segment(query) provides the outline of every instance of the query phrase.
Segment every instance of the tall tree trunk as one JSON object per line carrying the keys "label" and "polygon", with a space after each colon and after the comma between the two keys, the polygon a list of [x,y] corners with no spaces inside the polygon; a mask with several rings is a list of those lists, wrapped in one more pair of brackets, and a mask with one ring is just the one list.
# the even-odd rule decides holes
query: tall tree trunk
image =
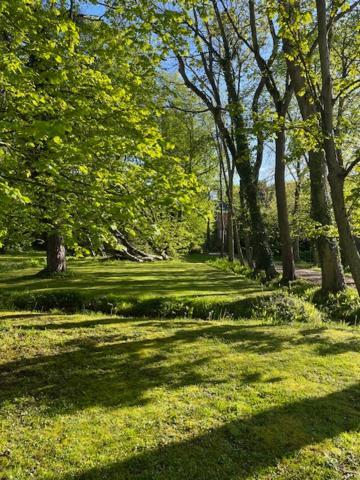
{"label": "tall tree trunk", "polygon": [[233,220],[234,232],[236,247],[236,249],[239,260],[242,265],[245,265],[244,257],[241,244],[239,232],[238,227],[235,216],[235,214]]}
{"label": "tall tree trunk", "polygon": [[[309,168],[311,188],[311,217],[322,229],[333,226],[331,214],[331,206],[327,190],[325,158],[322,152],[314,151],[309,151]],[[345,289],[345,282],[340,257],[338,245],[336,239],[328,236],[323,233],[317,237],[317,249],[321,268],[322,278],[322,289],[326,292],[336,292]],[[303,120],[307,120],[316,115],[316,107],[312,101],[311,96],[306,90],[306,83],[300,66],[292,59],[296,54],[289,40],[284,39],[283,42],[284,51],[286,55],[288,69],[294,88],[299,107]],[[289,2],[287,2],[287,8],[292,8]]]}
{"label": "tall tree trunk", "polygon": [[57,233],[50,233],[47,238],[47,264],[46,271],[51,274],[58,273],[66,272],[67,268],[66,259],[66,255],[65,246],[63,241],[63,237]]}
{"label": "tall tree trunk", "polygon": [[[221,61],[221,65],[224,76],[224,81],[226,86],[229,104],[229,112],[234,135],[228,146],[232,156],[233,163],[244,186],[244,191],[249,212],[252,234],[252,242],[254,249],[255,270],[258,271],[264,270],[267,280],[277,277],[277,273],[274,264],[268,236],[260,206],[257,181],[251,159],[251,154],[247,134],[247,130],[242,110],[242,104],[237,87],[237,81],[234,76],[234,71],[232,67],[232,55],[222,15],[215,0],[212,3],[223,43],[224,51],[224,56]],[[225,132],[225,127],[221,118],[221,111],[217,110],[215,114],[215,121],[219,120],[218,127],[224,141],[229,141],[229,131]]]}
{"label": "tall tree trunk", "polygon": [[230,206],[227,217],[227,244],[228,260],[231,262],[235,261],[234,260],[234,234],[233,217],[231,208],[231,204]]}
{"label": "tall tree trunk", "polygon": [[[219,75],[213,69],[214,62],[207,60],[205,55],[201,56],[205,74],[211,86],[215,103],[209,98],[208,93],[191,81],[186,71],[186,64],[182,55],[176,54],[180,73],[186,86],[192,90],[205,104],[212,114],[222,140],[231,154],[232,162],[234,164],[244,186],[244,191],[247,202],[249,208],[254,250],[255,264],[257,272],[264,269],[267,279],[272,279],[277,275],[272,256],[268,236],[262,214],[258,197],[258,189],[251,160],[251,155],[247,135],[247,130],[242,112],[241,98],[238,91],[238,82],[235,78],[232,63],[233,54],[230,48],[226,29],[223,22],[224,18],[221,13],[217,2],[213,0],[212,4],[220,34],[224,55],[219,65],[224,76],[224,84],[220,86],[218,81]],[[231,121],[230,127],[224,122],[220,90],[225,86],[228,99],[228,109]],[[195,31],[195,38],[199,38],[197,33]],[[211,52],[214,53],[212,46]]]}
{"label": "tall tree trunk", "polygon": [[249,268],[252,270],[254,269],[254,264],[251,244],[249,232],[250,227],[249,226],[247,211],[245,199],[241,181],[240,186],[239,192],[240,200],[241,220],[245,246],[246,260]]}
{"label": "tall tree trunk", "polygon": [[293,240],[293,251],[294,261],[295,263],[300,261],[300,249],[299,240],[299,236],[296,236]]}
{"label": "tall tree trunk", "polygon": [[210,219],[208,216],[207,222],[207,226],[206,241],[206,251],[207,253],[210,252],[211,236]]}
{"label": "tall tree trunk", "polygon": [[[320,228],[333,226],[331,211],[330,200],[328,194],[326,180],[326,168],[322,152],[309,152],[309,165],[311,189],[311,213],[313,220],[320,224]],[[322,274],[322,288],[324,292],[336,292],[345,289],[345,282],[338,245],[335,238],[321,234],[316,239],[316,249]]]}
{"label": "tall tree trunk", "polygon": [[[233,173],[229,160],[228,162],[228,166],[227,195],[229,204],[228,217],[228,223],[227,227],[228,235],[227,239],[228,243],[228,258],[230,262],[233,262],[235,257],[234,232],[234,216],[233,211],[234,213],[233,204]],[[226,178],[225,171],[224,172],[224,178]]]}
{"label": "tall tree trunk", "polygon": [[[286,192],[285,173],[285,131],[284,126],[286,113],[294,90],[288,80],[288,72],[285,76],[285,93],[281,94],[276,80],[271,71],[271,63],[277,55],[278,46],[277,41],[273,40],[273,46],[269,61],[265,61],[261,53],[258,38],[256,21],[255,4],[254,0],[249,0],[249,16],[251,32],[252,46],[253,52],[264,82],[269,93],[273,99],[276,110],[278,116],[279,128],[276,135],[275,143],[276,147],[275,164],[275,187],[279,229],[280,233],[281,251],[283,274],[282,282],[287,283],[295,279],[295,267],[293,255],[288,212]],[[252,109],[254,114],[254,101],[253,99]],[[259,107],[255,104],[255,113]]]}
{"label": "tall tree trunk", "polygon": [[281,249],[283,276],[282,281],[285,283],[295,280],[295,268],[290,231],[289,219],[286,192],[285,173],[285,131],[282,126],[276,134],[275,144],[276,146],[275,179],[275,186],[277,211],[281,245]]}
{"label": "tall tree trunk", "polygon": [[322,102],[321,113],[323,136],[323,143],[329,172],[328,176],[335,217],[338,228],[341,248],[349,265],[358,292],[360,295],[360,255],[357,249],[346,210],[344,195],[344,181],[345,177],[344,170],[339,161],[335,142],[333,120],[333,102],[332,81],[330,69],[330,57],[328,45],[326,6],[325,0],[316,0],[318,36],[322,83],[322,91],[321,98]]}
{"label": "tall tree trunk", "polygon": [[315,265],[320,267],[320,260],[318,248],[318,243],[315,238],[310,241],[310,261],[315,264]]}
{"label": "tall tree trunk", "polygon": [[236,166],[244,188],[246,201],[248,207],[251,226],[253,251],[253,255],[255,263],[255,270],[258,271],[264,270],[266,275],[267,279],[271,279],[277,276],[277,273],[273,261],[272,253],[269,245],[268,236],[260,207],[258,195],[258,187],[255,181],[250,163],[244,160],[238,159]]}
{"label": "tall tree trunk", "polygon": [[292,212],[293,216],[293,233],[295,230],[295,235],[293,241],[293,249],[294,261],[296,262],[300,261],[299,230],[299,225],[298,216],[300,208],[300,198],[302,186],[301,165],[300,159],[298,160],[296,166],[296,171],[297,177],[295,180],[294,203]]}
{"label": "tall tree trunk", "polygon": [[222,167],[221,161],[219,161],[219,175],[220,197],[220,245],[221,257],[225,256],[224,255],[225,245],[225,232],[224,217],[223,194]]}

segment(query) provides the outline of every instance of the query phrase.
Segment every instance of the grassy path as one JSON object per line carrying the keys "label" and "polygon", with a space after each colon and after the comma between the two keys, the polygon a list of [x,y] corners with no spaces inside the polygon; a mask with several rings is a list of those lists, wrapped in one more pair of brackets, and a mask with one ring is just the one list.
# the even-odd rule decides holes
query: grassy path
{"label": "grassy path", "polygon": [[[69,265],[70,276],[54,279],[33,277],[40,269],[42,257],[38,256],[38,264],[32,259],[26,256],[0,256],[0,293],[21,291],[46,292],[53,290],[64,290],[69,291],[86,290],[95,294],[106,294],[110,293],[126,297],[146,298],[162,296],[170,297],[179,296],[225,296],[240,295],[245,296],[261,291],[262,287],[253,281],[214,269],[197,256],[192,262],[176,261],[137,264],[132,262],[104,261],[90,259],[82,260],[70,260]],[[29,266],[30,262],[35,262],[35,266]],[[11,268],[3,268],[9,263]]]}

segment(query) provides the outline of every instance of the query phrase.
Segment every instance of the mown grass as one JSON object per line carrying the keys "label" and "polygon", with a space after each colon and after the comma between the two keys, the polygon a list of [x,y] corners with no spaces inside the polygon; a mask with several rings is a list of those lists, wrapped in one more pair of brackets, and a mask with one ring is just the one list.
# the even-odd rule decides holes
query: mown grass
{"label": "mown grass", "polygon": [[[358,408],[360,401],[360,328],[316,322],[274,325],[274,315],[294,312],[287,309],[291,296],[276,304],[275,286],[267,288],[243,274],[214,268],[201,257],[140,265],[124,262],[103,262],[95,260],[70,260],[70,275],[47,278],[36,276],[43,263],[41,255],[0,256],[0,296],[22,295],[26,298],[70,299],[93,298],[115,299],[122,305],[147,317],[162,308],[163,317],[186,313],[194,318],[170,319],[125,317],[93,313],[66,315],[62,312],[0,311],[0,480],[101,480],[273,480],[324,480],[357,479],[360,466],[360,416]],[[241,318],[246,302],[260,299],[269,294],[263,321]]]}
{"label": "mown grass", "polygon": [[238,321],[224,319],[219,321],[135,319],[104,315],[69,315],[26,312],[0,312],[0,414],[1,424],[0,447],[0,480],[44,479],[49,480],[158,480],[325,479],[357,479],[359,470],[360,380],[359,329],[343,326],[276,326],[248,320]]}
{"label": "mown grass", "polygon": [[[34,292],[55,291],[67,291],[84,290],[99,294],[105,294],[109,293],[121,295],[125,298],[131,297],[142,298],[152,298],[160,295],[169,297],[176,296],[226,296],[239,294],[240,290],[246,294],[261,288],[254,282],[236,277],[230,273],[215,270],[205,263],[200,256],[196,256],[193,261],[174,260],[170,261],[139,264],[131,262],[109,261],[89,258],[81,260],[69,260],[69,275],[60,276],[53,278],[35,277],[40,270],[40,266],[28,266],[29,261],[42,263],[42,257],[30,255],[0,255],[0,294],[23,290]],[[7,268],[2,272],[2,265],[11,264],[11,271]],[[15,268],[17,262],[20,268]]]}
{"label": "mown grass", "polygon": [[[50,311],[55,308],[71,313],[85,310],[141,316],[158,315],[167,317],[179,314],[204,318],[218,318],[227,314],[239,316],[244,315],[249,308],[249,300],[271,290],[258,282],[248,278],[244,275],[236,276],[231,272],[221,271],[204,262],[205,256],[192,256],[186,259],[142,264],[135,264],[131,262],[105,261],[99,259],[69,260],[69,274],[48,278],[36,275],[41,269],[42,256],[4,255],[0,257],[0,305],[6,308]],[[6,268],[10,264],[12,268]]]}

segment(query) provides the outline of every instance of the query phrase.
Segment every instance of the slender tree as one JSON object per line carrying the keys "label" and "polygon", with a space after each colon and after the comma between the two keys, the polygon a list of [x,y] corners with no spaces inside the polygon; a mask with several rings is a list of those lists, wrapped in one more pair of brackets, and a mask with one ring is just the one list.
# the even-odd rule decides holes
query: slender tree
{"label": "slender tree", "polygon": [[[333,224],[330,199],[328,192],[326,176],[326,166],[323,153],[315,145],[308,150],[308,162],[311,186],[311,216],[318,226],[319,232],[316,237],[316,245],[322,273],[322,289],[326,292],[336,292],[345,288],[345,282],[336,238],[326,233],[331,229]],[[279,16],[282,29],[283,50],[285,55],[288,70],[302,117],[305,122],[310,122],[317,117],[317,110],[307,83],[306,73],[301,62],[298,57],[297,33],[300,25],[295,21],[297,17],[296,12],[299,7],[299,2],[278,3]],[[313,50],[309,50],[307,55],[311,54]]]}
{"label": "slender tree", "polygon": [[333,82],[330,67],[330,59],[328,25],[328,21],[325,0],[316,0],[318,41],[321,71],[321,96],[317,103],[321,116],[321,124],[323,136],[323,145],[329,173],[328,176],[336,221],[338,228],[341,247],[349,266],[356,286],[360,295],[360,254],[358,250],[354,239],[345,204],[344,189],[344,182],[346,176],[360,159],[356,158],[353,163],[346,168],[342,163],[342,160],[336,145],[336,135],[334,127],[334,107]]}

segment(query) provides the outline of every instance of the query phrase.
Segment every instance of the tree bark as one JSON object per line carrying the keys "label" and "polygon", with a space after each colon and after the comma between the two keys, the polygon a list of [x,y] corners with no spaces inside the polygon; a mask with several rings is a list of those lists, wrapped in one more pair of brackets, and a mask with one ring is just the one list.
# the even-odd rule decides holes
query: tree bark
{"label": "tree bark", "polygon": [[242,249],[239,232],[238,227],[236,220],[236,218],[233,219],[234,232],[236,248],[237,253],[239,260],[242,265],[245,265],[245,263]]}
{"label": "tree bark", "polygon": [[63,241],[63,237],[57,233],[50,233],[47,238],[47,264],[46,271],[50,274],[61,273],[66,272],[67,268],[66,259],[66,255],[65,246]]}
{"label": "tree bark", "polygon": [[207,221],[207,225],[206,242],[206,252],[209,253],[211,249],[211,233],[210,222],[210,218],[208,218]]}
{"label": "tree bark", "polygon": [[293,241],[293,249],[294,261],[296,262],[300,261],[299,228],[299,223],[298,218],[300,207],[300,197],[301,193],[302,185],[301,164],[299,159],[296,165],[296,171],[297,177],[295,180],[294,203],[292,212],[293,216],[293,232],[296,231]]}
{"label": "tree bark", "polygon": [[322,82],[321,103],[321,115],[323,135],[323,144],[325,152],[325,156],[328,167],[328,177],[336,222],[338,227],[341,248],[349,265],[358,293],[360,294],[360,255],[357,249],[346,210],[344,194],[344,188],[345,172],[338,159],[334,133],[333,116],[333,100],[332,81],[330,69],[330,57],[328,43],[326,8],[325,0],[316,0],[318,36]]}
{"label": "tree bark", "polygon": [[299,262],[300,260],[300,249],[299,240],[299,236],[296,236],[293,240],[293,250],[294,262]]}
{"label": "tree bark", "polygon": [[276,147],[275,162],[275,186],[277,211],[279,228],[281,245],[281,250],[283,275],[282,280],[286,284],[296,279],[295,268],[290,229],[286,191],[285,174],[285,132],[283,126],[277,131],[275,142]]}
{"label": "tree bark", "polygon": [[[322,228],[330,227],[333,225],[332,221],[330,200],[328,195],[326,179],[326,167],[323,152],[314,151],[309,151],[309,168],[311,188],[311,217]],[[345,281],[341,264],[338,245],[336,239],[322,233],[317,236],[316,241],[322,276],[322,290],[326,292],[336,292],[345,289]],[[299,107],[303,120],[307,120],[317,114],[316,107],[312,101],[311,96],[307,90],[305,81],[301,67],[293,60],[289,60],[294,57],[296,52],[288,39],[283,39],[283,46],[286,57],[288,69],[295,92]],[[288,9],[293,8],[287,2]]]}
{"label": "tree bark", "polygon": [[228,260],[231,262],[235,261],[234,260],[234,235],[233,220],[232,209],[231,211],[232,205],[230,205],[229,208],[227,216],[227,246]]}
{"label": "tree bark", "polygon": [[244,196],[242,184],[240,183],[239,195],[240,197],[241,223],[242,221],[244,239],[245,247],[246,260],[249,268],[252,270],[254,269],[254,263],[253,259],[252,248],[250,239],[249,230],[250,229],[248,220],[247,211],[245,203],[245,198]]}
{"label": "tree bark", "polygon": [[237,170],[241,179],[245,192],[246,200],[249,211],[251,226],[253,253],[253,257],[255,264],[255,270],[258,272],[264,269],[267,279],[271,279],[277,276],[277,273],[273,261],[272,253],[270,247],[267,233],[260,207],[258,195],[258,187],[254,178],[250,163],[247,159],[243,161],[239,159],[236,164]]}
{"label": "tree bark", "polygon": [[225,230],[224,219],[223,197],[223,192],[222,171],[222,166],[220,161],[219,164],[219,178],[220,186],[219,184],[220,190],[220,245],[221,257],[225,256],[224,255],[225,247],[225,235],[224,228]]}

